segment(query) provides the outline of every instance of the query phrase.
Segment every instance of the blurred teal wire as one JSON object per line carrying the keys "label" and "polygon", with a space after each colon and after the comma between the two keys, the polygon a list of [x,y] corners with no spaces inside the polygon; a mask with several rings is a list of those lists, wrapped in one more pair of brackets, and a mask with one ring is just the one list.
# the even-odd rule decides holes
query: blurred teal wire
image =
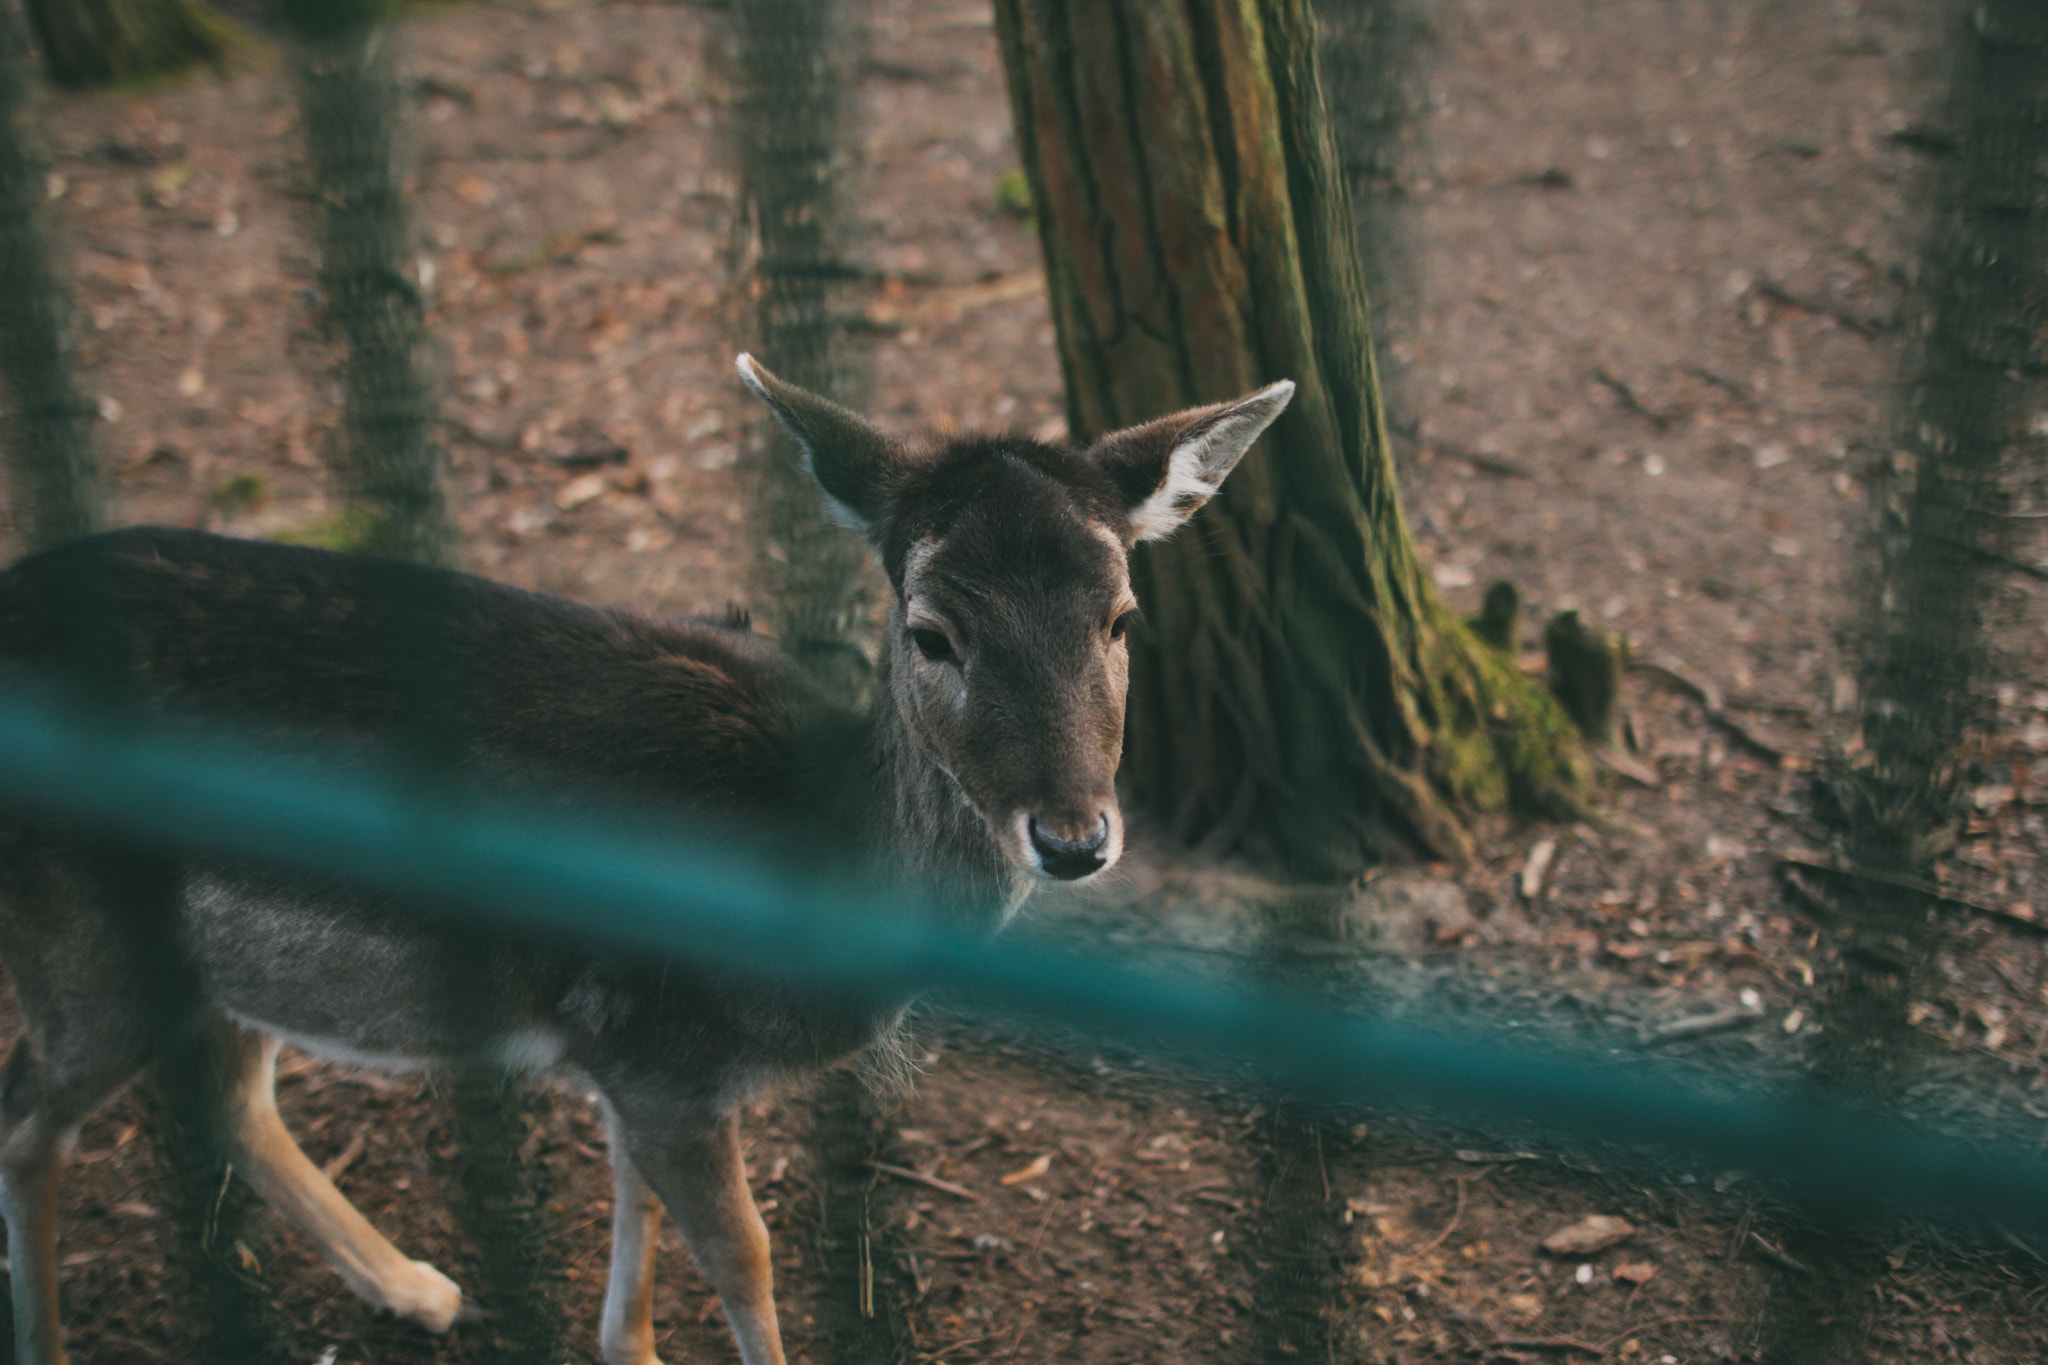
{"label": "blurred teal wire", "polygon": [[2006,1228],[2048,1231],[2048,1164],[2010,1149],[1982,1146],[1794,1098],[1721,1094],[1637,1069],[1589,1064],[1475,1032],[1430,1031],[1342,1015],[1264,988],[1086,958],[1027,939],[988,940],[949,926],[942,907],[909,905],[739,839],[643,811],[572,814],[514,805],[388,765],[303,748],[261,747],[201,725],[108,715],[20,685],[0,689],[0,803],[157,848],[280,864],[391,894],[424,913],[712,964],[856,997],[897,998],[936,987],[981,1006],[1023,1012],[1212,1064],[1248,1061],[1273,1082],[1327,1102],[1422,1106],[1453,1121],[1527,1122],[1595,1137],[1602,1145],[1646,1143],[1714,1165],[1780,1177],[1824,1212],[1859,1216],[1888,1211],[1990,1217]]}

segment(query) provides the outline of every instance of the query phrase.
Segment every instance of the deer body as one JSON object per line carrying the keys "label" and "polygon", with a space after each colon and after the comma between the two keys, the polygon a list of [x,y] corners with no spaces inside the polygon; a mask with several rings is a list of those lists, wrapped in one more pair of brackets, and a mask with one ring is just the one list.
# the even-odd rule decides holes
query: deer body
{"label": "deer body", "polygon": [[[1082,451],[999,437],[912,447],[741,359],[742,375],[800,440],[823,490],[869,533],[896,590],[872,711],[858,716],[817,694],[773,648],[742,630],[593,609],[457,574],[177,531],[122,531],[37,556],[0,575],[0,670],[55,668],[88,647],[66,605],[87,600],[115,625],[94,644],[149,705],[228,718],[251,729],[373,747],[422,742],[473,781],[562,802],[581,791],[770,830],[936,897],[993,929],[1037,880],[1085,877],[1113,862],[1122,845],[1113,784],[1122,728],[1129,543],[1179,523],[1286,404],[1291,385],[1135,428]],[[372,1302],[440,1331],[457,1320],[461,1292],[435,1269],[404,1257],[348,1205],[284,1132],[271,1091],[279,1038],[349,1062],[415,1068],[479,1055],[512,1069],[566,1068],[596,1088],[609,1115],[616,1190],[613,1259],[600,1337],[608,1365],[654,1365],[650,1281],[659,1213],[672,1214],[722,1301],[746,1365],[781,1362],[766,1241],[741,1165],[735,1113],[746,1094],[866,1047],[891,1027],[901,1007],[837,1005],[710,968],[443,930],[372,894],[286,872],[191,859],[136,868],[85,832],[0,814],[0,950],[27,1024],[0,1077],[0,1209],[9,1227],[18,1361],[61,1363],[54,1197],[63,1144],[86,1116],[156,1056],[168,1031],[206,1049],[222,1135],[237,1169]]]}

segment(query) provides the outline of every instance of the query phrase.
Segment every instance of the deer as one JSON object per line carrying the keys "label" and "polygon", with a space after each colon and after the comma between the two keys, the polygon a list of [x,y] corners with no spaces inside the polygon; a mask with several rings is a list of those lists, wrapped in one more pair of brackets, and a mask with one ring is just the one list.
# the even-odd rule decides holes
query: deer
{"label": "deer", "polygon": [[[661,619],[578,604],[447,570],[397,566],[368,556],[151,527],[113,531],[30,556],[0,574],[0,679],[60,669],[93,638],[146,708],[231,717],[260,735],[309,733],[370,746],[404,734],[408,701],[396,598],[430,600],[442,747],[476,780],[513,790],[595,792],[700,820],[761,822],[946,905],[977,928],[999,929],[1035,886],[1097,877],[1123,854],[1117,787],[1134,612],[1128,554],[1184,524],[1290,402],[1291,381],[1119,430],[1085,445],[1010,435],[896,436],[740,355],[738,375],[788,432],[835,516],[867,537],[893,593],[865,709],[823,695],[765,638],[725,621]],[[301,1151],[282,1122],[273,1087],[282,1044],[352,1065],[419,1069],[473,1054],[511,1072],[555,1071],[595,1090],[607,1122],[615,1195],[599,1350],[608,1365],[658,1365],[652,1313],[655,1246],[665,1209],[718,1297],[745,1365],[782,1365],[767,1232],[749,1188],[736,1116],[743,1102],[886,1040],[909,1002],[839,1004],[686,960],[647,962],[609,949],[505,938],[470,956],[430,920],[370,891],[197,853],[162,857],[143,896],[104,835],[0,808],[0,951],[25,1023],[0,1073],[0,1210],[8,1229],[17,1362],[61,1365],[56,1198],[61,1164],[81,1122],[182,1037],[206,1057],[204,1103],[232,1168],[370,1304],[443,1334],[464,1315],[462,1289],[382,1236]],[[446,1007],[452,971],[471,1004]]]}

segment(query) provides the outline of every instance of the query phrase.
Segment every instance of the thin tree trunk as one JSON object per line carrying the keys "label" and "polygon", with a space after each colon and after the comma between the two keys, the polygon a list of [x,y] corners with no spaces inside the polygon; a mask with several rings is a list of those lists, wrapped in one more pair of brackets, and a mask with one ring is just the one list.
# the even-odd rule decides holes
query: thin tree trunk
{"label": "thin tree trunk", "polygon": [[192,0],[24,0],[50,78],[59,85],[77,88],[111,85],[167,74],[201,61],[218,61],[237,41],[234,28],[205,5]]}
{"label": "thin tree trunk", "polygon": [[1187,532],[1136,557],[1133,574],[1150,626],[1136,646],[1126,769],[1134,794],[1181,838],[1242,851],[1302,879],[1339,879],[1394,852],[1468,856],[1468,814],[1510,805],[1574,811],[1588,778],[1581,745],[1557,707],[1446,611],[1421,568],[1400,510],[1372,354],[1350,206],[1321,102],[1308,0],[997,0],[998,27],[1045,253],[1073,430],[1079,437],[1287,376],[1300,386],[1289,411]]}
{"label": "thin tree trunk", "polygon": [[[846,285],[853,276],[839,186],[854,154],[846,71],[855,39],[843,5],[832,0],[754,0],[737,11],[745,90],[739,129],[746,206],[755,240],[756,323],[760,356],[777,374],[850,407],[860,407],[866,380],[845,335]],[[754,578],[781,643],[821,680],[850,696],[866,689],[868,668],[859,646],[870,638],[879,585],[860,537],[830,521],[816,483],[804,468],[794,442],[774,423],[753,449],[751,490]]]}
{"label": "thin tree trunk", "polygon": [[[1930,863],[1958,819],[1957,789],[1967,737],[1984,725],[1997,556],[2012,557],[2014,484],[2041,477],[2039,438],[2028,431],[2048,384],[2048,136],[2048,18],[2032,0],[1991,0],[1969,6],[1948,111],[1961,137],[1929,251],[1930,321],[1920,380],[1903,416],[1916,461],[1912,485],[1896,505],[1907,529],[1885,548],[1862,682],[1861,756],[1839,775],[1851,817],[1847,851],[1854,864],[1869,871],[1929,880]],[[1943,935],[1923,897],[1877,890],[1850,901],[1820,1009],[1814,1084],[1838,1101],[1890,1113],[1927,1059],[1907,1016],[1942,946]],[[1872,1284],[1886,1271],[1881,1246],[1835,1229],[1814,1229],[1787,1238],[1814,1275],[1776,1298],[1765,1359],[1773,1365],[1843,1365],[1868,1358]]]}
{"label": "thin tree trunk", "polygon": [[41,209],[43,166],[31,147],[25,114],[30,82],[27,41],[15,9],[0,0],[0,301],[0,391],[7,419],[9,477],[14,525],[30,549],[50,546],[96,530],[102,520],[91,433],[94,408],[75,380],[70,294],[51,259],[51,243]]}
{"label": "thin tree trunk", "polygon": [[376,22],[385,7],[379,0],[283,0],[279,10],[295,40],[294,57],[311,170],[319,191],[316,231],[328,318],[344,337],[344,444],[340,472],[351,500],[363,515],[352,546],[416,562],[446,562],[456,542],[441,480],[442,454],[432,438],[435,407],[424,356],[424,304],[415,277],[415,257],[397,165],[398,101],[391,56],[392,30]]}
{"label": "thin tree trunk", "polygon": [[[867,377],[845,333],[850,234],[841,191],[857,145],[848,81],[858,30],[846,0],[752,0],[736,12],[745,90],[738,129],[746,210],[753,235],[758,351],[775,373],[851,407],[861,407]],[[897,1105],[850,1071],[828,1073],[811,1097],[806,1149],[815,1182],[814,1297],[825,1358],[843,1365],[893,1365],[910,1353],[912,1287],[900,1264],[901,1191],[880,1181],[872,1163],[888,1156]],[[861,646],[873,638],[872,617],[882,589],[861,538],[832,522],[793,441],[775,424],[753,444],[750,483],[755,585],[775,634],[806,671],[840,696],[860,696],[871,686],[871,668]]]}

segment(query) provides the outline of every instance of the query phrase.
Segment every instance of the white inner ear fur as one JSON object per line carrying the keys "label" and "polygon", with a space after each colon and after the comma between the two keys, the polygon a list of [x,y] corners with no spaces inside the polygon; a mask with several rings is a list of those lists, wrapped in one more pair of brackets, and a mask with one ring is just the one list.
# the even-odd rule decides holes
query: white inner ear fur
{"label": "white inner ear fur", "polygon": [[1135,540],[1160,539],[1178,528],[1214,493],[1249,448],[1286,407],[1296,388],[1292,381],[1282,380],[1253,394],[1198,426],[1171,449],[1166,476],[1157,490],[1132,509],[1131,518]]}
{"label": "white inner ear fur", "polygon": [[819,490],[828,518],[842,528],[864,534],[870,530],[869,523],[851,507],[825,490],[816,473],[814,444],[811,439],[784,406],[768,389],[756,373],[754,360],[749,353],[741,353],[734,362],[743,382],[767,404],[779,423],[798,445],[803,472]]}
{"label": "white inner ear fur", "polygon": [[1157,490],[1132,509],[1131,518],[1135,540],[1161,539],[1179,527],[1210,497],[1251,446],[1286,407],[1296,388],[1292,381],[1282,380],[1261,390],[1204,423],[1174,446],[1169,456],[1166,476]]}

